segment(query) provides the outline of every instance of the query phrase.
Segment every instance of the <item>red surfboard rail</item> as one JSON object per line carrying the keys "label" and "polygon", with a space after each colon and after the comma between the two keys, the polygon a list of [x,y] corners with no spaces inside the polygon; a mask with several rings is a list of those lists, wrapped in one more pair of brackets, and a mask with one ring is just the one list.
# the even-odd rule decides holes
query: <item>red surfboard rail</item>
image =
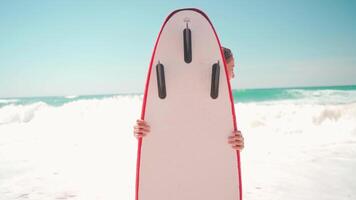
{"label": "red surfboard rail", "polygon": [[[168,15],[162,25],[156,40],[154,48],[152,54],[150,62],[146,80],[144,96],[143,101],[141,113],[141,119],[144,120],[145,118],[146,103],[149,85],[149,81],[150,79],[152,66],[156,51],[157,45],[160,39],[161,34],[166,24],[173,15],[181,11],[189,10],[194,11],[200,14],[205,17],[211,26],[214,32],[215,36],[220,48],[220,53],[223,60],[225,71],[225,76],[228,77],[226,61],[221,47],[222,47],[219,39],[215,29],[212,23],[208,17],[204,12],[199,9],[195,8],[185,8],[179,9],[174,11]],[[138,142],[137,158],[136,165],[136,173],[135,196],[135,200],[139,200],[138,191],[139,193],[139,185],[141,157],[141,148],[143,139],[139,137]],[[234,128],[235,131],[238,130],[236,121],[236,117],[233,98],[230,81],[227,78],[227,83],[229,91],[229,95]],[[236,150],[236,156],[237,160],[239,189],[239,200],[242,200],[242,184],[241,171],[240,152]]]}

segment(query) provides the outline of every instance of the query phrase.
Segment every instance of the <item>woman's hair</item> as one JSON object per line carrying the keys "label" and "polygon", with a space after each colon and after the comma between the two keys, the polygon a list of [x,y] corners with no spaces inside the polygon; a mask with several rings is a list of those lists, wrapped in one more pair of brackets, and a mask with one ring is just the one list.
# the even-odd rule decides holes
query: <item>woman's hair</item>
{"label": "woman's hair", "polygon": [[233,57],[233,55],[230,49],[225,47],[222,47],[225,59],[226,60],[227,60]]}

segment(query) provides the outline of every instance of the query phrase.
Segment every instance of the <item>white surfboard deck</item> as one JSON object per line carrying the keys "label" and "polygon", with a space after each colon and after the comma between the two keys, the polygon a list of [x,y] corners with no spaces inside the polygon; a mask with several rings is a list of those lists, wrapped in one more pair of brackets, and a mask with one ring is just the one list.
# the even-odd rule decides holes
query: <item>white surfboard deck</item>
{"label": "white surfboard deck", "polygon": [[[139,142],[138,152],[136,186],[136,200],[241,200],[241,186],[239,153],[234,150],[228,142],[228,137],[236,128],[235,115],[231,93],[219,40],[211,23],[207,17],[202,11],[195,9],[181,9],[174,12],[168,16],[162,27],[156,43],[148,73],[141,118],[148,122],[151,128],[151,132]],[[192,59],[191,63],[185,63],[184,56],[183,30],[188,26],[191,31]],[[210,96],[213,64],[218,62],[220,66],[219,87],[218,97],[214,99]],[[159,97],[156,66],[159,62],[164,66],[166,95],[163,99]]]}

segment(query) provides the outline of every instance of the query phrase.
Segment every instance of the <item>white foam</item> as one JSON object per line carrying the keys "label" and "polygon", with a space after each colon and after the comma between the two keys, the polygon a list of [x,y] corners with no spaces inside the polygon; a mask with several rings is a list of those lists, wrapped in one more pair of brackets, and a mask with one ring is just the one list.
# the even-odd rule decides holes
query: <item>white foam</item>
{"label": "white foam", "polygon": [[73,99],[78,97],[78,95],[68,95],[66,96],[64,97],[68,99]]}
{"label": "white foam", "polygon": [[[0,108],[0,200],[19,199],[34,199],[38,200],[57,199],[81,199],[85,200],[98,199],[134,199],[137,142],[132,133],[134,123],[140,116],[143,95],[139,96],[117,96],[103,99],[79,100],[55,107],[40,102],[30,105],[10,105]],[[290,200],[325,199],[356,199],[356,182],[353,176],[353,171],[356,166],[356,103],[333,105],[302,104],[290,102],[278,103],[235,103],[238,125],[245,137],[245,148],[241,155],[244,199],[286,199]]]}
{"label": "white foam", "polygon": [[356,91],[354,90],[316,90],[296,89],[290,89],[285,91],[287,92],[287,93],[298,100],[297,101],[293,100],[291,100],[296,102],[294,103],[300,103],[327,104],[336,104],[355,103],[356,101]]}
{"label": "white foam", "polygon": [[18,102],[18,99],[0,99],[0,103],[6,104],[9,103],[13,103]]}
{"label": "white foam", "polygon": [[30,121],[34,118],[35,114],[35,112],[47,106],[44,102],[38,102],[33,104],[27,105],[13,105],[11,104],[0,108],[0,125],[4,124],[15,123],[26,123]]}

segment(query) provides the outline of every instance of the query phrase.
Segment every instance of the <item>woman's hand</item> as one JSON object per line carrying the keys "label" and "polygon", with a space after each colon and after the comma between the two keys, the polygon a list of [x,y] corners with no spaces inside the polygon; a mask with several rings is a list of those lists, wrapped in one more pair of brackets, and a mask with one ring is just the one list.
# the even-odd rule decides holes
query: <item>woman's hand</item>
{"label": "woman's hand", "polygon": [[233,149],[241,151],[242,149],[243,151],[244,145],[244,139],[240,131],[232,131],[233,135],[228,137],[228,142],[232,147]]}
{"label": "woman's hand", "polygon": [[136,125],[134,127],[134,136],[138,139],[143,137],[147,135],[150,131],[150,126],[143,120],[138,119],[136,122]]}
{"label": "woman's hand", "polygon": [[[233,135],[228,137],[228,142],[232,147],[233,149],[241,151],[244,147],[244,139],[240,131],[233,131]],[[138,119],[136,122],[136,124],[134,127],[134,136],[139,139],[140,138],[145,137],[150,131],[150,127],[147,123],[146,121]]]}

